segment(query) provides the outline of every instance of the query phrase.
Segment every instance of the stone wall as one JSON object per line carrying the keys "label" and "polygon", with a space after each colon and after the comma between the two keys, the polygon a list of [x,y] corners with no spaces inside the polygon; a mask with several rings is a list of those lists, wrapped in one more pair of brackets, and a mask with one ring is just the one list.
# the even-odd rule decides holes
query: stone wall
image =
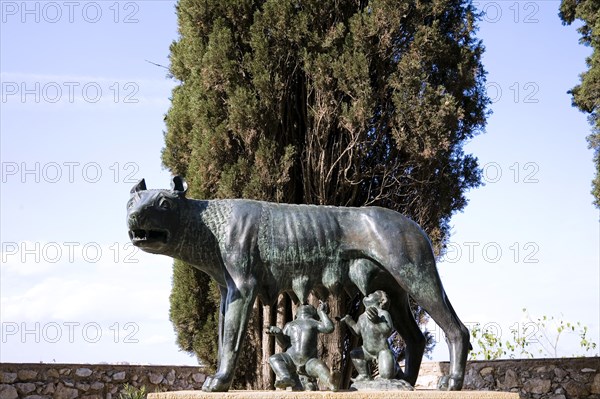
{"label": "stone wall", "polygon": [[[522,398],[543,399],[600,399],[600,357],[591,358],[532,359],[482,361],[469,362],[467,366],[464,389],[473,390],[488,390],[514,392],[518,392]],[[449,366],[448,362],[426,362],[422,365],[416,388],[435,388],[438,379],[442,374],[447,374]]]}
{"label": "stone wall", "polygon": [[74,364],[23,364],[5,363],[0,365],[0,399],[112,399],[117,399],[119,394],[126,384],[136,387],[146,386],[147,392],[155,392],[179,390],[201,389],[206,376],[199,367],[169,366],[96,365]]}
{"label": "stone wall", "polygon": [[[116,399],[126,383],[138,388],[145,385],[147,392],[156,392],[182,390],[200,390],[206,376],[199,367],[177,366],[88,365],[78,364],[21,364],[5,363],[0,365],[0,399]],[[583,358],[479,361],[468,363],[464,389],[472,390],[488,390],[518,392],[522,398],[545,399],[600,399],[600,358]],[[434,389],[440,376],[446,374],[449,366],[447,362],[423,362],[417,388]]]}

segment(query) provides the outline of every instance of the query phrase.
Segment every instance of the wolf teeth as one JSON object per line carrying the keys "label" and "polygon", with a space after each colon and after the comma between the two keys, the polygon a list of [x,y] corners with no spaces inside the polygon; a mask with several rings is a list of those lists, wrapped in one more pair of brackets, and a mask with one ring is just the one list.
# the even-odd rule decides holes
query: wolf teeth
{"label": "wolf teeth", "polygon": [[160,239],[166,242],[167,238],[167,234],[162,231],[149,230],[139,229],[131,230],[129,232],[130,239],[133,241],[145,241],[149,239]]}
{"label": "wolf teeth", "polygon": [[129,232],[130,238],[133,240],[146,240],[149,234],[148,235],[149,232],[147,230],[137,229]]}

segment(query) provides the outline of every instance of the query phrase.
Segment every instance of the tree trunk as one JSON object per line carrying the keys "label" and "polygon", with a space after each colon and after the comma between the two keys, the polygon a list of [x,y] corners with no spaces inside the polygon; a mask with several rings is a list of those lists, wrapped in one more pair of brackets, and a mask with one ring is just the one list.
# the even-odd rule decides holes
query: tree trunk
{"label": "tree trunk", "polygon": [[274,374],[270,367],[269,360],[270,356],[274,354],[275,346],[275,341],[273,336],[266,333],[267,329],[272,325],[275,325],[276,321],[276,315],[275,306],[268,304],[262,306],[263,318],[262,329],[261,334],[262,332],[262,380],[261,389],[268,390],[273,389],[274,379]]}
{"label": "tree trunk", "polygon": [[[319,349],[318,347],[319,358],[325,362],[332,372],[335,370],[339,371],[341,375],[340,384],[340,388],[344,389],[348,387],[352,370],[351,362],[349,362],[349,346],[345,342],[348,337],[348,332],[347,328],[336,321],[336,317],[343,317],[347,312],[348,295],[344,292],[337,294],[331,293],[327,301],[329,305],[330,309],[329,317],[334,320],[335,330],[330,334],[319,334]],[[309,298],[309,303],[317,308],[320,302],[313,294]],[[321,386],[321,389],[326,389],[326,386]]]}

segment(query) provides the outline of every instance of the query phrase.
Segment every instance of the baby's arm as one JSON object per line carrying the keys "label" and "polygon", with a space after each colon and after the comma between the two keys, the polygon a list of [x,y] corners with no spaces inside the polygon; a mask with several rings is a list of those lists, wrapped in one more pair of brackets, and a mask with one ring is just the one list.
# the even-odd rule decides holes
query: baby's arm
{"label": "baby's arm", "polygon": [[[355,335],[360,336],[361,334],[361,329],[359,324],[355,322],[353,318],[349,315],[345,315],[340,321],[345,323]],[[359,320],[360,322],[360,317]]]}
{"label": "baby's arm", "polygon": [[271,326],[266,330],[267,334],[272,335],[274,335],[278,344],[285,350],[291,346],[291,342],[289,336],[285,335],[283,331],[279,327],[275,326]]}
{"label": "baby's arm", "polygon": [[324,302],[321,302],[317,311],[319,316],[320,321],[318,324],[317,328],[319,332],[328,334],[334,332],[334,326],[333,321],[329,318],[328,314],[329,312],[329,308],[328,304]]}
{"label": "baby's arm", "polygon": [[386,334],[390,334],[393,330],[393,324],[391,319],[391,315],[385,310],[379,310],[375,307],[367,308],[367,314],[370,321],[378,328],[381,333]]}

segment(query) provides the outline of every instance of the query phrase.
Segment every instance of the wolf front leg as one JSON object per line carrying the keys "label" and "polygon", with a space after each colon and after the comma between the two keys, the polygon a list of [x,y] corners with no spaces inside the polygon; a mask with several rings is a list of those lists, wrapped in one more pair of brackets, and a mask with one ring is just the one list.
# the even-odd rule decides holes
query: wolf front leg
{"label": "wolf front leg", "polygon": [[213,376],[208,377],[203,385],[203,391],[212,392],[224,392],[229,389],[233,379],[237,362],[247,327],[249,317],[256,295],[256,287],[253,280],[238,285],[231,279],[227,284],[225,299],[225,304],[220,308],[224,310],[223,320],[220,321],[221,331],[221,336],[219,340],[220,345],[219,350],[219,363],[217,373]]}
{"label": "wolf front leg", "polygon": [[218,359],[220,359],[222,355],[221,351],[223,347],[222,342],[223,337],[224,333],[224,324],[226,308],[227,298],[227,287],[219,285],[220,295],[220,304],[218,324]]}

